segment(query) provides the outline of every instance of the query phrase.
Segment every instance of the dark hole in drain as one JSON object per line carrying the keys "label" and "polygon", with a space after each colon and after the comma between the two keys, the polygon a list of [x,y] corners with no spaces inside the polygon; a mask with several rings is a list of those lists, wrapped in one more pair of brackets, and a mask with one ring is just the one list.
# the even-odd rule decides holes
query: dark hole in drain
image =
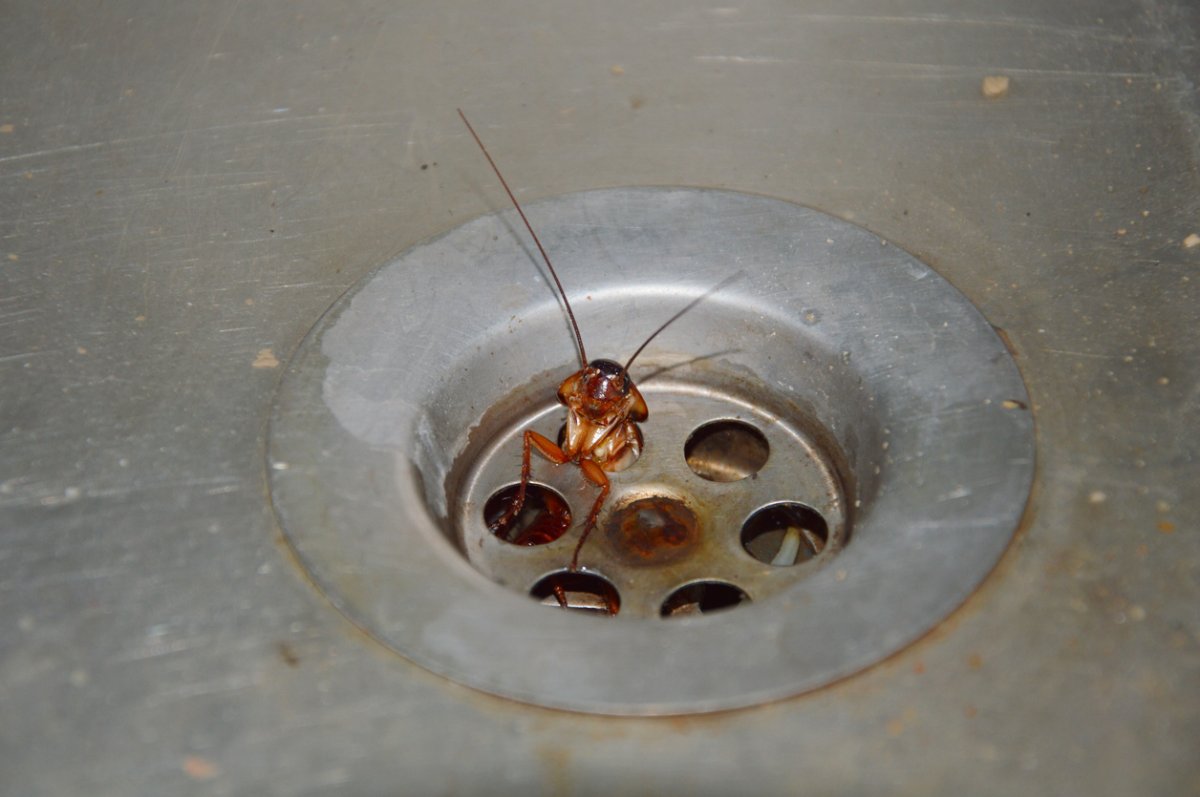
{"label": "dark hole in drain", "polygon": [[749,602],[750,598],[743,590],[729,583],[717,581],[703,581],[689,584],[676,590],[662,603],[661,616],[670,617],[704,614],[732,608],[744,602]]}
{"label": "dark hole in drain", "polygon": [[565,499],[554,490],[531,482],[527,487],[525,502],[517,516],[502,529],[494,529],[493,526],[511,506],[518,492],[519,485],[509,485],[493,493],[484,505],[484,521],[497,537],[516,545],[533,546],[547,544],[560,538],[570,527],[572,518],[569,507]]}
{"label": "dark hole in drain", "polygon": [[760,562],[781,566],[789,566],[809,561],[822,551],[828,541],[828,527],[824,518],[817,512],[804,504],[789,502],[766,506],[753,513],[743,525],[741,533],[741,543],[748,553]]}
{"label": "dark hole in drain", "polygon": [[537,582],[530,591],[531,595],[545,605],[616,616],[620,607],[620,597],[615,587],[603,577],[590,573],[560,571],[544,577]]}
{"label": "dark hole in drain", "polygon": [[749,424],[734,420],[721,420],[704,424],[692,432],[685,445],[685,458],[692,471],[706,480],[717,482],[732,482],[755,476],[767,462],[770,450],[767,440],[759,430]]}
{"label": "dark hole in drain", "polygon": [[[637,461],[641,449],[644,444],[644,439],[640,428],[636,424],[634,428],[638,443],[638,455],[627,457],[612,464],[606,469],[610,472],[619,472],[625,470]],[[556,443],[561,449],[566,441],[566,425],[564,422],[559,428],[556,438]]]}

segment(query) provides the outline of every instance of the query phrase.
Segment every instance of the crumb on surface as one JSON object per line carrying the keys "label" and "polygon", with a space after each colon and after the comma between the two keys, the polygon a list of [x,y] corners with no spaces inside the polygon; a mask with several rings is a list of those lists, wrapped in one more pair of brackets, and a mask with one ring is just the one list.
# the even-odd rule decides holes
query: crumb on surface
{"label": "crumb on surface", "polygon": [[984,97],[988,99],[997,99],[1005,96],[1009,93],[1010,81],[1009,76],[999,75],[990,75],[983,78],[981,86],[981,90]]}
{"label": "crumb on surface", "polygon": [[279,361],[275,356],[271,348],[264,348],[259,350],[255,359],[252,363],[252,368],[274,368],[279,366]]}
{"label": "crumb on surface", "polygon": [[1184,248],[1191,249],[1200,246],[1200,234],[1192,233],[1184,238],[1183,243]]}

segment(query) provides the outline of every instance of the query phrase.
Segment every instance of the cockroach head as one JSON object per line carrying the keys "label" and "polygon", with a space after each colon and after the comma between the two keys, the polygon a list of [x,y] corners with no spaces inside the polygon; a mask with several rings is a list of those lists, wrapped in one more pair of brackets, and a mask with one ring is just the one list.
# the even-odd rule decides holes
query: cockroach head
{"label": "cockroach head", "polygon": [[615,361],[604,359],[591,360],[588,366],[589,376],[588,381],[588,390],[595,398],[605,398],[617,395],[624,396],[629,394],[631,385],[626,369]]}

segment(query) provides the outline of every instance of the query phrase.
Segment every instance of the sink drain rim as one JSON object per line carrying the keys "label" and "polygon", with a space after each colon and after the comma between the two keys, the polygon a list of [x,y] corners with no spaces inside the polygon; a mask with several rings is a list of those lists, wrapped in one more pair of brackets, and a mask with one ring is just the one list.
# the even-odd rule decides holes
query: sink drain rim
{"label": "sink drain rim", "polygon": [[[283,377],[269,432],[270,477],[274,507],[289,542],[315,582],[343,613],[401,655],[460,682],[520,700],[568,709],[617,714],[690,713],[748,705],[813,689],[870,665],[921,636],[967,598],[1003,553],[1024,509],[1033,474],[1032,418],[1028,412],[1000,409],[1003,398],[1030,404],[1016,365],[978,311],[930,269],[864,230],[791,203],[722,191],[663,189],[601,189],[532,203],[544,241],[556,241],[584,218],[611,254],[621,243],[601,226],[636,235],[634,219],[663,235],[680,234],[698,267],[687,274],[698,292],[728,275],[727,236],[741,244],[744,261],[758,257],[776,265],[741,279],[734,302],[753,296],[766,312],[801,330],[811,318],[799,305],[801,294],[828,328],[837,300],[854,299],[853,278],[871,275],[859,308],[865,317],[895,289],[908,285],[950,301],[950,310],[930,312],[911,332],[938,352],[937,320],[954,321],[987,355],[971,389],[947,385],[937,419],[951,422],[950,432],[968,443],[981,425],[954,421],[955,412],[996,426],[1003,435],[982,448],[999,455],[1004,466],[979,479],[980,462],[969,474],[918,446],[934,416],[909,418],[914,426],[893,430],[876,491],[855,527],[856,540],[829,566],[769,601],[714,615],[635,625],[547,610],[480,577],[445,542],[429,517],[406,516],[401,524],[383,508],[422,504],[422,486],[412,481],[405,452],[374,427],[383,402],[363,393],[348,400],[338,379],[379,353],[354,348],[372,336],[367,319],[380,319],[365,288],[395,290],[407,273],[428,273],[430,257],[465,270],[484,242],[507,236],[508,214],[479,218],[390,262],[337,302],[307,337]],[[953,512],[930,512],[906,540],[913,547],[887,562],[866,543],[896,535],[879,518],[911,511],[914,497],[955,505]],[[348,542],[379,553],[369,561],[350,563],[371,576],[352,581],[332,565]],[[559,257],[569,290],[599,294],[595,270]],[[532,264],[510,240],[483,259],[507,264],[504,279]],[[632,296],[645,295],[646,283],[629,286],[617,263],[607,277]],[[920,359],[918,341],[898,340],[883,344],[903,357]],[[879,403],[885,418],[900,420],[908,407],[885,396]],[[354,480],[327,472],[332,460],[372,475]],[[922,584],[950,570],[948,587],[932,594]],[[530,360],[531,377],[551,366],[557,354]],[[773,307],[766,299],[787,285],[788,307]],[[913,391],[914,374],[898,372],[885,375]],[[919,481],[946,478],[945,491],[934,494]],[[845,271],[833,278],[817,269],[836,261]],[[850,622],[836,609],[852,605],[858,619]],[[866,346],[850,350],[852,357],[872,358]],[[378,511],[353,509],[370,500],[380,502]],[[345,415],[346,401],[358,401],[358,415]],[[395,535],[410,543],[401,556]],[[705,253],[703,235],[716,235]],[[957,406],[967,392],[973,405]],[[672,277],[661,268],[652,280]],[[813,655],[816,647],[837,655]]]}

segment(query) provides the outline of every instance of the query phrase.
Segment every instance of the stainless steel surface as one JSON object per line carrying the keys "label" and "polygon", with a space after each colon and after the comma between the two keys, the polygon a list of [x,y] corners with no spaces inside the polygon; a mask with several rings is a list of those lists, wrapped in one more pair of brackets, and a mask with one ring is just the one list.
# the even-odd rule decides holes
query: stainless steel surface
{"label": "stainless steel surface", "polygon": [[[1190,2],[866,0],[699,7],[691,3],[226,3],[4,4],[0,84],[0,792],[15,794],[261,794],[731,792],[752,781],[759,793],[1189,793],[1200,787],[1200,544],[1197,540],[1198,314],[1198,235],[1196,7]],[[916,645],[841,684],[767,706],[693,719],[596,718],[528,707],[457,686],[374,646],[314,593],[281,545],[266,494],[265,429],[281,368],[320,314],[347,288],[409,246],[501,205],[489,175],[452,109],[468,110],[524,200],[607,186],[694,185],[778,196],[851,220],[927,261],[1007,334],[1032,399],[1039,454],[1033,502],[1014,544],[965,607]],[[1009,76],[1008,95],[987,100],[980,85],[986,75]]]}
{"label": "stainless steel surface", "polygon": [[[483,503],[521,471],[521,430],[533,426],[552,439],[561,421],[553,396],[559,382],[577,368],[573,343],[557,299],[514,230],[514,213],[480,218],[407,252],[355,287],[308,336],[284,376],[268,436],[272,495],[290,544],[323,592],[350,618],[400,654],[463,683],[537,704],[606,713],[657,714],[720,710],[775,699],[828,683],[880,660],[929,630],[972,592],[1007,547],[1024,509],[1033,471],[1033,434],[1025,387],[1000,338],[958,292],[913,258],[864,229],[793,204],[727,191],[640,188],[585,192],[532,203],[527,209],[577,305],[578,320],[592,353],[625,359],[657,321],[729,276],[732,260],[743,275],[697,305],[655,340],[633,372],[650,408],[639,461],[616,474],[601,528],[624,502],[657,495],[681,502],[699,518],[694,548],[655,567],[630,562],[630,546],[598,529],[581,552],[581,568],[604,577],[620,594],[619,620],[607,621],[539,607],[526,593],[545,576],[568,566],[579,530],[538,548],[510,545],[488,532],[483,520]],[[756,561],[740,546],[739,527],[758,508],[780,501],[803,501],[827,519],[831,546],[810,568],[779,568]],[[682,454],[691,431],[723,416],[753,422],[766,435],[773,455],[752,482],[716,483],[694,475]],[[659,610],[675,590],[695,581],[734,584],[754,601],[735,612],[663,624]],[[595,493],[572,467],[538,466],[534,475],[566,497],[576,518],[585,516]],[[501,592],[483,574],[514,587],[517,595]],[[622,665],[631,659],[641,666],[636,678]]]}

